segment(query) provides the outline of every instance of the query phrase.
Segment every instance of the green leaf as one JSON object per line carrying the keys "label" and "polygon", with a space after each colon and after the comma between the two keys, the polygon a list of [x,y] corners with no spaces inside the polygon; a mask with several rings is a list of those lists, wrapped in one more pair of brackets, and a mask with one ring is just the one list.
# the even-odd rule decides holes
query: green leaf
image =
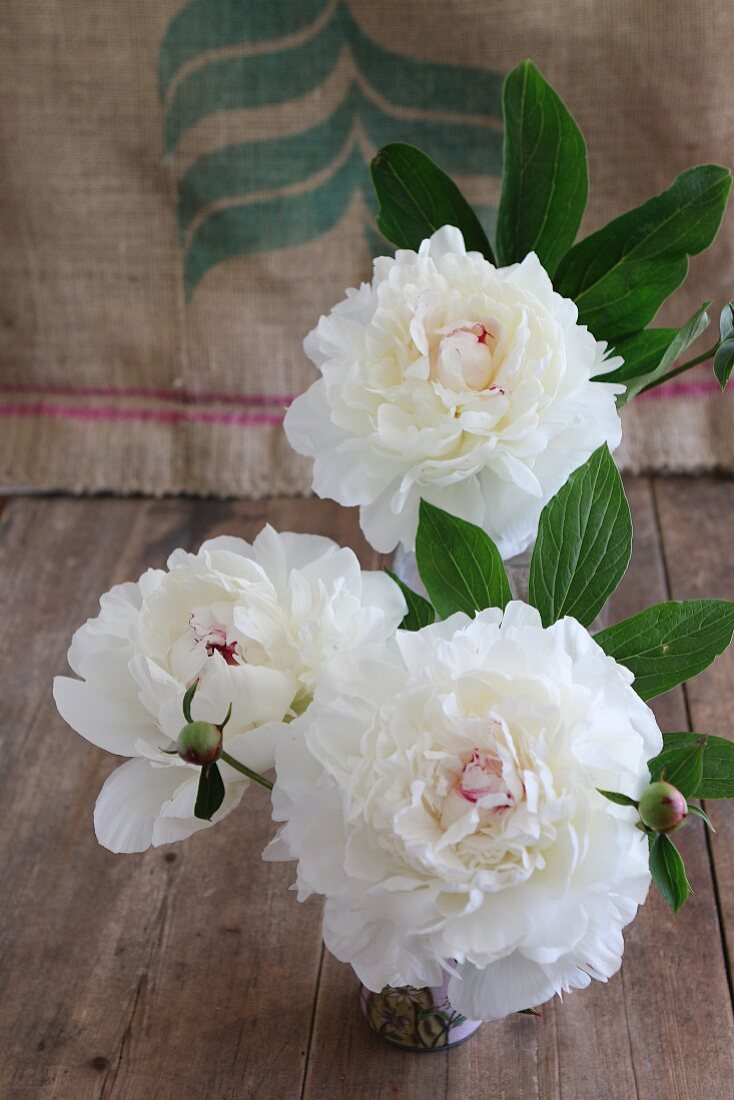
{"label": "green leaf", "polygon": [[[711,303],[707,302],[679,329],[648,330],[618,343],[614,351],[625,358],[625,365],[602,377],[605,382],[623,382],[626,386],[626,391],[616,399],[619,408],[640,392],[665,382],[668,370],[681,355],[705,330],[710,322],[707,310]],[[662,343],[662,339],[654,341],[648,337],[653,333],[665,333],[665,346],[657,359],[648,353],[654,343]],[[643,354],[645,340],[640,342],[640,337],[647,337],[647,355]],[[639,369],[642,361],[645,369]]]}
{"label": "green leaf", "polygon": [[632,526],[630,512],[619,473],[607,447],[603,444],[568,480],[542,511],[529,574],[529,600],[540,612],[544,627],[569,614],[587,627],[592,622],[621,580],[629,563],[632,545]]}
{"label": "green leaf", "polygon": [[[649,328],[633,334],[616,342],[613,352],[624,358],[624,364],[618,368],[599,376],[599,380],[605,382],[624,383],[650,373],[655,369],[679,331],[675,328]],[[617,398],[618,405],[625,402],[627,398],[626,394]]]}
{"label": "green leaf", "polygon": [[[705,799],[734,798],[734,742],[717,736],[707,735],[703,756],[702,776],[697,791],[697,797]],[[686,731],[663,734],[664,750],[649,762],[650,773],[653,779],[658,779],[665,767],[667,775],[669,769],[675,766],[682,756],[701,740],[701,734]]]}
{"label": "green leaf", "polygon": [[623,806],[629,806],[637,808],[639,804],[637,801],[622,793],[609,791],[597,788],[597,791],[607,799],[616,804]]}
{"label": "green leaf", "polygon": [[723,391],[728,382],[734,367],[734,300],[732,300],[724,308],[720,316],[720,343],[715,352],[713,366],[714,373]]}
{"label": "green leaf", "polygon": [[198,677],[189,687],[185,693],[182,704],[183,715],[187,723],[192,723],[191,708],[191,704],[192,702],[198,687]]}
{"label": "green leaf", "polygon": [[398,585],[406,600],[408,610],[399,628],[409,631],[416,631],[427,625],[429,625],[435,621],[435,611],[429,602],[411,589],[395,574],[389,570],[385,570],[392,580]]}
{"label": "green leaf", "polygon": [[729,601],[703,599],[678,602],[673,601],[654,605],[641,613],[596,634],[595,639],[605,652],[632,671],[635,677],[634,688],[643,700],[647,700],[667,691],[698,674],[729,646],[734,630],[734,604]]}
{"label": "green leaf", "polygon": [[433,605],[443,619],[459,610],[472,616],[476,611],[491,607],[504,608],[511,598],[509,583],[501,557],[491,538],[477,526],[453,516],[423,500],[420,505],[420,518],[416,541],[416,557],[419,572]]}
{"label": "green leaf", "polygon": [[652,844],[650,855],[650,868],[653,879],[663,897],[675,914],[692,891],[687,878],[682,858],[672,842],[667,835],[657,834]]}
{"label": "green leaf", "polygon": [[210,821],[213,815],[222,804],[225,794],[224,784],[217,763],[212,763],[201,768],[194,810],[194,816],[198,819]]}
{"label": "green leaf", "polygon": [[688,748],[671,753],[669,759],[663,763],[656,778],[662,779],[678,789],[686,799],[695,797],[698,793],[703,775],[703,766],[706,738],[699,738],[698,743]]}
{"label": "green leaf", "polygon": [[687,272],[688,257],[703,252],[714,239],[725,209],[731,183],[731,175],[728,169],[712,164],[690,169],[678,176],[669,189],[635,209],[631,210],[575,245],[559,265],[554,289],[575,301],[579,309],[579,323],[587,325],[597,338],[615,342],[620,338],[645,328],[663,302],[682,282]]}
{"label": "green leaf", "polygon": [[702,819],[711,831],[715,833],[716,831],[711,820],[703,809],[695,805],[688,804],[688,811]]}
{"label": "green leaf", "polygon": [[561,259],[573,244],[585,211],[588,195],[588,167],[585,141],[576,123],[566,107],[532,62],[526,60],[507,75],[503,88],[504,143],[502,190],[498,214],[496,244],[499,262],[503,265],[519,262],[531,251],[535,251],[545,269],[552,278]]}
{"label": "green leaf", "polygon": [[455,225],[462,232],[467,250],[480,252],[493,264],[494,258],[490,244],[476,214],[454,183],[426,154],[406,143],[396,142],[384,146],[372,161],[371,169],[373,182],[380,204],[377,225],[386,238],[398,247],[417,250],[421,242],[444,225]]}

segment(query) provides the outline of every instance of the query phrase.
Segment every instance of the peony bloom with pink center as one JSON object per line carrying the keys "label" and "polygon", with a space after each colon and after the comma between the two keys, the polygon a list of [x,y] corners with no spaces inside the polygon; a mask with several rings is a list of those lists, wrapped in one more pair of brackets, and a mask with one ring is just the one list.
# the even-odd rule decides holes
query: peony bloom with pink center
{"label": "peony bloom with pink center", "polygon": [[552,996],[609,978],[621,966],[623,931],[645,899],[650,881],[647,838],[638,830],[636,809],[611,804],[597,788],[641,796],[649,759],[661,750],[662,738],[652,712],[633,690],[631,673],[605,654],[579,622],[569,618],[543,629],[537,610],[514,601],[506,609],[481,611],[472,621],[462,613],[414,633],[398,631],[395,643],[353,650],[331,663],[308,712],[291,727],[277,748],[274,818],[283,823],[265,858],[297,860],[298,897],[325,896],[324,940],[336,958],[351,964],[367,988],[439,985],[444,967],[452,974],[448,995],[455,1009],[472,1019],[492,1019],[541,1004]]}
{"label": "peony bloom with pink center", "polygon": [[554,292],[551,281],[534,253],[512,266],[497,269],[480,254],[466,251],[460,231],[447,225],[423,242],[418,253],[406,250],[375,260],[372,282],[352,291],[311,331],[303,346],[322,376],[288,410],[284,427],[292,448],[313,459],[313,487],[317,494],[360,509],[360,523],[369,542],[381,552],[414,545],[420,498],[485,528],[506,558],[519,553],[534,539],[542,507],[603,442],[614,450],[622,436],[614,397],[624,388],[604,382],[604,373],[622,364],[579,323],[576,305]]}
{"label": "peony bloom with pink center", "polygon": [[178,549],[169,557],[167,570],[149,570],[136,583],[120,584],[101,597],[99,614],[76,631],[67,658],[77,678],[56,677],[53,694],[60,713],[73,729],[97,746],[129,759],[110,775],[97,800],[93,822],[100,843],[115,852],[131,852],[178,840],[221,819],[239,803],[249,780],[222,760],[219,764],[226,796],[211,822],[193,816],[200,769],[170,752],[184,723],[182,704],[187,687],[199,680],[191,711],[194,720],[222,724],[230,705],[233,711],[224,731],[224,749],[236,760],[261,774],[273,767],[275,746],[287,722],[308,707],[324,666],[334,655],[363,642],[383,643],[394,632],[405,612],[404,598],[386,574],[362,571],[355,554],[328,539],[304,534],[278,533],[268,525],[251,544],[239,538],[221,537],[205,542],[196,555]]}

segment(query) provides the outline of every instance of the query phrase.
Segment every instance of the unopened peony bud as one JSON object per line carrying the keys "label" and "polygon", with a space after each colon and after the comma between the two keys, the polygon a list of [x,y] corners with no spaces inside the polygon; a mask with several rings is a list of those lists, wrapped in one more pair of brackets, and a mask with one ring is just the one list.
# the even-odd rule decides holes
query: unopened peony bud
{"label": "unopened peony bud", "polygon": [[685,798],[679,790],[667,782],[660,781],[651,783],[640,798],[639,807],[640,817],[644,824],[657,832],[670,832],[680,825],[688,814],[688,806]]}
{"label": "unopened peony bud", "polygon": [[183,727],[177,739],[177,748],[179,756],[188,763],[204,766],[213,763],[220,757],[222,750],[222,731],[220,727],[205,721],[193,721]]}

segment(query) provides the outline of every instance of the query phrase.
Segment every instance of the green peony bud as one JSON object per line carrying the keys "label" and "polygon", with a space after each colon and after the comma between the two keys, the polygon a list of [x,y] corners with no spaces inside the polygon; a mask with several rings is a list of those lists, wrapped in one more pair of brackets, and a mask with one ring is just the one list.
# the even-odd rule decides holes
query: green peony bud
{"label": "green peony bud", "polygon": [[650,784],[640,798],[639,811],[642,822],[654,831],[663,833],[672,831],[681,825],[688,813],[688,806],[685,798],[679,790],[667,782],[659,781]]}
{"label": "green peony bud", "polygon": [[192,721],[183,727],[177,739],[177,748],[179,756],[188,763],[204,766],[214,762],[221,756],[223,736],[221,728],[209,722],[203,721]]}

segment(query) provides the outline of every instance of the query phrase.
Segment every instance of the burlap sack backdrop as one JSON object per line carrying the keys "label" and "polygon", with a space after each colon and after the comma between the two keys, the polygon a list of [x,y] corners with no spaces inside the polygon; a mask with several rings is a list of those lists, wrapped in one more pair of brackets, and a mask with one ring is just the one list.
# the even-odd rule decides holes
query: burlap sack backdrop
{"label": "burlap sack backdrop", "polygon": [[[2,132],[0,477],[5,485],[64,489],[254,495],[308,491],[309,465],[290,454],[280,427],[284,405],[315,377],[299,346],[304,333],[349,287],[368,275],[375,242],[366,164],[375,148],[389,140],[409,140],[423,147],[448,170],[490,222],[498,199],[500,163],[499,93],[502,74],[524,57],[532,57],[572,108],[589,143],[592,186],[587,231],[667,186],[679,171],[701,161],[734,161],[734,116],[731,80],[732,0],[527,0],[523,4],[485,0],[189,0],[0,0],[0,108]],[[731,404],[715,394],[710,373],[700,373],[636,403],[625,415],[627,468],[685,470],[734,467]],[[734,209],[712,251],[694,262],[689,285],[665,308],[663,323],[680,323],[708,296],[720,307],[733,293]]]}

